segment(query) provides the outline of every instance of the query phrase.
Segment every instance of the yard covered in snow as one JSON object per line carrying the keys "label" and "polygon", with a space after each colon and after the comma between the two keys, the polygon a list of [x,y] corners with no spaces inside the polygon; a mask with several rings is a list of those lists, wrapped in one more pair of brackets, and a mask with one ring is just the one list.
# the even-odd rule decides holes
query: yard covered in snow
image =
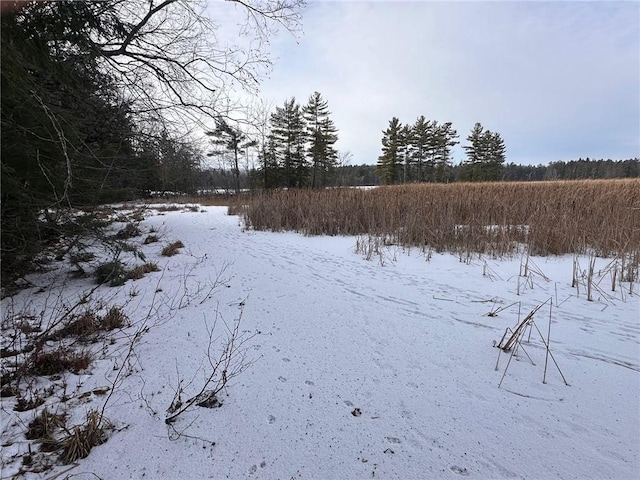
{"label": "yard covered in snow", "polygon": [[[356,237],[306,237],[292,233],[273,233],[245,230],[238,217],[227,215],[225,206],[150,214],[140,225],[145,232],[156,229],[162,241],[142,246],[142,237],[135,238],[146,258],[162,269],[119,287],[100,286],[91,295],[92,302],[122,306],[133,325],[114,334],[114,340],[86,344],[97,360],[86,370],[37,381],[32,389],[55,385],[42,407],[22,412],[14,411],[15,397],[2,397],[2,479],[18,473],[26,453],[38,447],[23,436],[27,425],[42,408],[68,413],[67,425],[82,424],[91,408],[99,410],[113,425],[108,441],[77,462],[25,477],[92,478],[232,478],[297,479],[424,478],[633,479],[640,469],[640,296],[623,283],[611,293],[611,281],[604,275],[592,301],[587,301],[584,284],[572,289],[573,256],[531,258],[526,278],[521,275],[525,259],[467,258],[388,246],[368,261],[354,252]],[[225,326],[232,327],[237,319],[245,368],[220,393],[221,408],[190,407],[168,426],[164,419],[180,384],[184,400],[199,392],[210,369],[206,352],[211,341],[211,357],[216,359],[225,341]],[[55,270],[29,277],[34,286],[2,301],[4,324],[8,313],[63,310],[95,287],[92,279],[68,277],[69,264],[57,263]],[[544,301],[505,375],[511,354],[494,347],[506,331]],[[180,239],[184,245],[174,257],[160,256],[161,246]],[[551,316],[550,347],[558,369],[544,348]],[[611,259],[598,259],[595,270],[606,268]],[[109,387],[108,394],[91,393]],[[584,270],[589,260],[579,259]]]}

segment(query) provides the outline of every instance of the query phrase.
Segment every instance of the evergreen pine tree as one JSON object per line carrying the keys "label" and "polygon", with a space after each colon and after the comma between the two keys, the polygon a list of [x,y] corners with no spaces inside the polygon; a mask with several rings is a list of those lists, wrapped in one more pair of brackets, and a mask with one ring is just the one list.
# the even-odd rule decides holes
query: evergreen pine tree
{"label": "evergreen pine tree", "polygon": [[504,141],[499,133],[487,131],[485,132],[486,154],[486,159],[484,169],[485,171],[484,180],[491,181],[496,181],[501,180],[503,167],[506,157],[506,149]]}
{"label": "evergreen pine tree", "polygon": [[400,132],[400,158],[403,163],[402,183],[407,183],[412,181],[416,178],[413,174],[413,137],[414,133],[411,125],[405,123]]}
{"label": "evergreen pine tree", "polygon": [[400,170],[402,139],[402,125],[397,117],[393,117],[390,121],[387,129],[383,132],[382,145],[382,155],[379,157],[376,169],[376,173],[381,179],[384,184],[396,184],[400,179]]}
{"label": "evergreen pine tree", "polygon": [[332,121],[329,117],[330,113],[327,101],[323,100],[320,93],[315,92],[310,97],[308,103],[303,109],[307,127],[307,132],[309,143],[307,151],[307,155],[311,162],[311,185],[313,188],[326,186],[332,173],[335,168],[337,160],[337,152],[333,146],[337,139],[337,129]]}
{"label": "evergreen pine tree", "polygon": [[435,141],[435,147],[433,159],[433,180],[436,182],[443,182],[447,181],[452,161],[451,154],[451,148],[457,144],[458,133],[452,127],[452,122],[447,122],[437,127],[434,135]]}
{"label": "evergreen pine tree", "polygon": [[269,136],[259,153],[260,165],[260,176],[262,187],[266,189],[276,188],[281,185],[281,172],[278,162],[276,145],[273,137]]}
{"label": "evergreen pine tree", "polygon": [[460,180],[465,181],[473,181],[478,179],[476,177],[479,172],[479,165],[481,162],[483,157],[481,143],[484,129],[478,121],[474,126],[470,134],[466,139],[470,144],[462,146],[465,151],[467,156],[467,160],[463,162],[460,171]]}
{"label": "evergreen pine tree", "polygon": [[283,107],[276,107],[275,112],[271,114],[271,121],[272,129],[269,138],[275,148],[275,155],[280,169],[283,186],[289,188],[306,186],[308,184],[309,168],[305,153],[306,134],[305,129],[305,122],[301,108],[294,98],[285,102]]}
{"label": "evergreen pine tree", "polygon": [[436,122],[427,121],[424,116],[419,116],[413,126],[412,147],[413,161],[416,167],[415,178],[418,182],[422,182],[426,180],[428,173],[430,173],[430,167],[428,160],[431,155],[431,145],[433,133],[433,124]]}

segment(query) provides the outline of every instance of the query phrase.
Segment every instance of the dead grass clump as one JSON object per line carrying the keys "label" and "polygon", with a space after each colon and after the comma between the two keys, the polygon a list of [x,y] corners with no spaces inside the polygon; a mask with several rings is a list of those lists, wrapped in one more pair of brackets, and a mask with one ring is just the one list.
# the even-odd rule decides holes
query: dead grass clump
{"label": "dead grass clump", "polygon": [[116,329],[125,327],[127,324],[129,319],[127,315],[123,312],[121,308],[115,306],[110,308],[108,312],[104,315],[100,321],[100,326],[102,330],[110,331]]}
{"label": "dead grass clump", "polygon": [[150,234],[144,239],[143,244],[147,245],[148,244],[155,243],[159,241],[159,237],[158,236],[154,234]]}
{"label": "dead grass clump", "polygon": [[107,440],[107,436],[106,431],[112,428],[112,424],[96,411],[92,410],[87,415],[87,420],[83,425],[75,426],[71,431],[67,431],[67,435],[60,441],[62,447],[61,460],[64,464],[69,464],[88,456],[92,448],[104,444]]}
{"label": "dead grass clump", "polygon": [[28,397],[20,396],[16,396],[16,405],[14,406],[14,410],[20,412],[28,411],[37,408],[45,403],[46,399],[39,395],[33,395],[33,394]]}
{"label": "dead grass clump", "polygon": [[116,233],[115,238],[123,240],[135,237],[141,235],[141,232],[137,224],[133,223],[127,223],[121,230]]}
{"label": "dead grass clump", "polygon": [[97,332],[100,328],[99,323],[99,319],[95,311],[89,310],[77,315],[71,315],[67,323],[50,337],[53,339],[59,339],[71,336],[86,336]]}
{"label": "dead grass clump", "polygon": [[161,255],[166,256],[172,256],[176,254],[177,254],[179,249],[184,247],[184,244],[179,240],[174,242],[173,242],[163,248],[161,252]]}
{"label": "dead grass clump", "polygon": [[71,315],[63,327],[47,337],[49,340],[59,340],[70,337],[77,337],[81,339],[86,339],[102,331],[106,331],[126,327],[129,318],[124,313],[120,307],[115,306],[110,308],[106,314],[101,317],[93,310],[88,310],[76,315]]}
{"label": "dead grass clump", "polygon": [[128,272],[127,277],[129,279],[137,280],[143,278],[145,274],[160,271],[160,269],[157,264],[158,263],[152,262],[146,262],[145,264],[139,265],[134,268]]}
{"label": "dead grass clump", "polygon": [[37,316],[32,314],[22,313],[15,317],[15,325],[23,334],[28,335],[34,333],[40,332],[42,328],[41,329],[40,323],[41,319]]}
{"label": "dead grass clump", "polygon": [[9,384],[10,381],[14,379],[7,375],[2,375],[2,385],[0,388],[0,396],[2,398],[15,396],[20,392],[17,388]]}
{"label": "dead grass clump", "polygon": [[65,425],[66,415],[62,414],[56,414],[52,413],[46,408],[29,423],[27,432],[25,433],[25,437],[30,440],[41,439],[54,438],[54,433]]}
{"label": "dead grass clump", "polygon": [[28,365],[30,374],[38,376],[46,376],[58,374],[67,371],[77,374],[90,366],[92,359],[91,355],[85,351],[76,351],[68,348],[60,347],[58,349],[46,352],[38,351],[34,352]]}

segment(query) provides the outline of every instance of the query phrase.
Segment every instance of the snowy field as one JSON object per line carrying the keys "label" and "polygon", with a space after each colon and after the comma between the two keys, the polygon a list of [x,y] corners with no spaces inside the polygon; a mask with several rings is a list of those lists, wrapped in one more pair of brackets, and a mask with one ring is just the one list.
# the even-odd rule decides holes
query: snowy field
{"label": "snowy field", "polygon": [[[111,388],[104,414],[116,426],[108,441],[75,465],[55,467],[39,476],[27,473],[26,478],[151,479],[229,478],[236,479],[429,479],[434,478],[519,479],[637,479],[640,471],[640,297],[619,288],[613,293],[606,277],[589,302],[583,287],[571,288],[573,257],[532,258],[528,277],[521,277],[522,259],[461,258],[448,254],[424,254],[391,246],[369,261],[354,252],[355,237],[304,237],[297,234],[248,231],[222,207],[205,207],[198,211],[176,211],[150,215],[140,224],[147,233],[152,226],[162,234],[161,243],[140,246],[147,258],[163,269],[120,287],[100,286],[92,296],[110,305],[123,305],[135,325],[116,334],[116,341],[89,345],[99,358],[86,373],[64,375],[69,400],[63,404],[53,395],[44,406],[69,411],[71,424],[82,422],[89,409],[103,407],[107,396],[88,393],[103,387]],[[231,380],[220,398],[222,408],[195,407],[181,414],[170,427],[164,421],[181,378],[185,397],[198,392],[207,372],[208,332],[217,316],[216,335],[241,315],[240,330],[248,340],[244,347],[249,368]],[[74,279],[55,271],[29,278],[36,286],[2,302],[3,310],[52,308],[59,292],[69,305],[95,286],[90,279]],[[12,478],[28,445],[23,429],[36,413],[13,411],[14,397],[2,398],[2,478]],[[543,303],[515,358],[502,351],[493,346],[536,306]],[[160,256],[161,245],[180,239],[185,245],[175,257]],[[147,328],[127,359],[131,337],[144,323]],[[550,357],[541,338],[546,339],[551,315]],[[610,260],[598,259],[596,268],[605,268]],[[213,358],[221,342],[213,341]],[[217,279],[225,284],[211,290]]]}

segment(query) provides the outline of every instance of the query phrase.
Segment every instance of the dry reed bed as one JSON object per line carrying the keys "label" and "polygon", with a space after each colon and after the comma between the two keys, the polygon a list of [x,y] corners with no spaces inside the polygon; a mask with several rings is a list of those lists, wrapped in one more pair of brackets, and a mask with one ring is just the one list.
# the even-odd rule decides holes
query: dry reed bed
{"label": "dry reed bed", "polygon": [[564,181],[516,183],[484,183],[428,184],[395,186],[370,189],[288,190],[261,193],[244,200],[241,212],[247,225],[257,230],[296,231],[308,235],[367,235],[383,237],[399,245],[425,247],[440,251],[485,253],[500,256],[510,255],[524,244],[532,254],[542,255],[572,253],[579,254],[594,253],[601,256],[630,255],[640,259],[640,179],[620,180]]}

